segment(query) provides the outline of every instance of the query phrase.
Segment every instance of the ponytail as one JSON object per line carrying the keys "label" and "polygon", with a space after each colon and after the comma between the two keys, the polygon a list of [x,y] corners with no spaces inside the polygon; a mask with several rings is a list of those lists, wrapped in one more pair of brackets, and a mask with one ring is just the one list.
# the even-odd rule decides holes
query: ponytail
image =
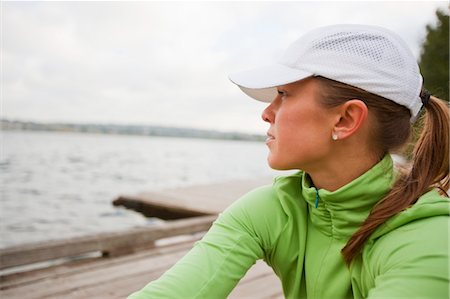
{"label": "ponytail", "polygon": [[442,194],[448,196],[449,184],[449,137],[450,133],[449,124],[449,108],[447,103],[435,97],[431,96],[428,102],[425,106],[426,112],[424,115],[422,131],[413,151],[412,158],[412,163],[409,169],[400,174],[389,193],[375,206],[368,217],[359,229],[350,239],[342,250],[345,262],[349,265],[353,259],[361,250],[365,242],[375,230],[389,218],[401,212],[414,204],[419,198],[423,194],[434,188],[438,188]]}

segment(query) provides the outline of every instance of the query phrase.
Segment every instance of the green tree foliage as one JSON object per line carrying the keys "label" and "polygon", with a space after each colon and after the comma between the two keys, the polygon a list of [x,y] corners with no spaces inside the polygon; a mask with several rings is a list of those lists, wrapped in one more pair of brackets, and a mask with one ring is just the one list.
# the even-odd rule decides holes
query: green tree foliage
{"label": "green tree foliage", "polygon": [[427,34],[426,38],[422,46],[422,50],[420,60],[420,69],[425,81],[425,88],[430,91],[430,93],[442,99],[449,101],[449,15],[438,9],[436,12],[437,22],[436,26],[426,25]]}

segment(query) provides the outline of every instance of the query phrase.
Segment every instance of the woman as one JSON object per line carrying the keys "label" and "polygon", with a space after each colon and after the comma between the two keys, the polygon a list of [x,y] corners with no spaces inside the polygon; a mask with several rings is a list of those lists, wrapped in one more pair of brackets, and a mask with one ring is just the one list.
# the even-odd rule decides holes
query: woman
{"label": "woman", "polygon": [[[202,240],[183,258],[159,279],[149,284],[129,298],[225,298],[256,260],[264,258],[281,280],[285,298],[448,298],[449,275],[448,270],[448,226],[450,203],[445,192],[449,187],[449,114],[447,105],[421,88],[423,81],[414,57],[401,39],[393,33],[379,27],[356,25],[338,25],[316,29],[293,43],[278,64],[233,75],[229,78],[251,97],[270,103],[261,116],[270,126],[266,143],[270,151],[268,162],[273,169],[299,169],[297,174],[275,179],[273,185],[259,188],[244,196],[222,213]],[[411,126],[422,111],[424,115],[423,131],[415,147],[410,167],[401,171],[394,170],[390,154],[409,141]]]}

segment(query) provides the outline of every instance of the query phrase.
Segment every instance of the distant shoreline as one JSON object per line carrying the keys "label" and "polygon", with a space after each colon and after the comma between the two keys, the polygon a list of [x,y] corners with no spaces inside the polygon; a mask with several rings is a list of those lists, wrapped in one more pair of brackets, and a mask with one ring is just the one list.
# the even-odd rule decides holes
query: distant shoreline
{"label": "distant shoreline", "polygon": [[250,141],[255,141],[259,142],[265,140],[265,136],[261,135],[235,132],[225,132],[210,130],[158,126],[144,125],[128,125],[106,124],[83,124],[61,123],[45,123],[22,121],[17,121],[2,119],[0,122],[0,129],[11,131],[45,131],[70,132],[107,134],[120,135],[151,136],[189,138],[210,139],[227,140]]}

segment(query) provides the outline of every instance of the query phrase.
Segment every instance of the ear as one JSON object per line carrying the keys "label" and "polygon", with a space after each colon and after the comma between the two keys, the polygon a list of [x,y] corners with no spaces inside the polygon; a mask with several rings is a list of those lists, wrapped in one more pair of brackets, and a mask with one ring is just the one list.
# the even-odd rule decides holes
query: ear
{"label": "ear", "polygon": [[337,121],[333,129],[333,134],[337,135],[339,139],[344,139],[349,137],[356,133],[368,117],[368,109],[365,103],[358,99],[354,99],[346,102],[340,106],[338,110],[340,118]]}

